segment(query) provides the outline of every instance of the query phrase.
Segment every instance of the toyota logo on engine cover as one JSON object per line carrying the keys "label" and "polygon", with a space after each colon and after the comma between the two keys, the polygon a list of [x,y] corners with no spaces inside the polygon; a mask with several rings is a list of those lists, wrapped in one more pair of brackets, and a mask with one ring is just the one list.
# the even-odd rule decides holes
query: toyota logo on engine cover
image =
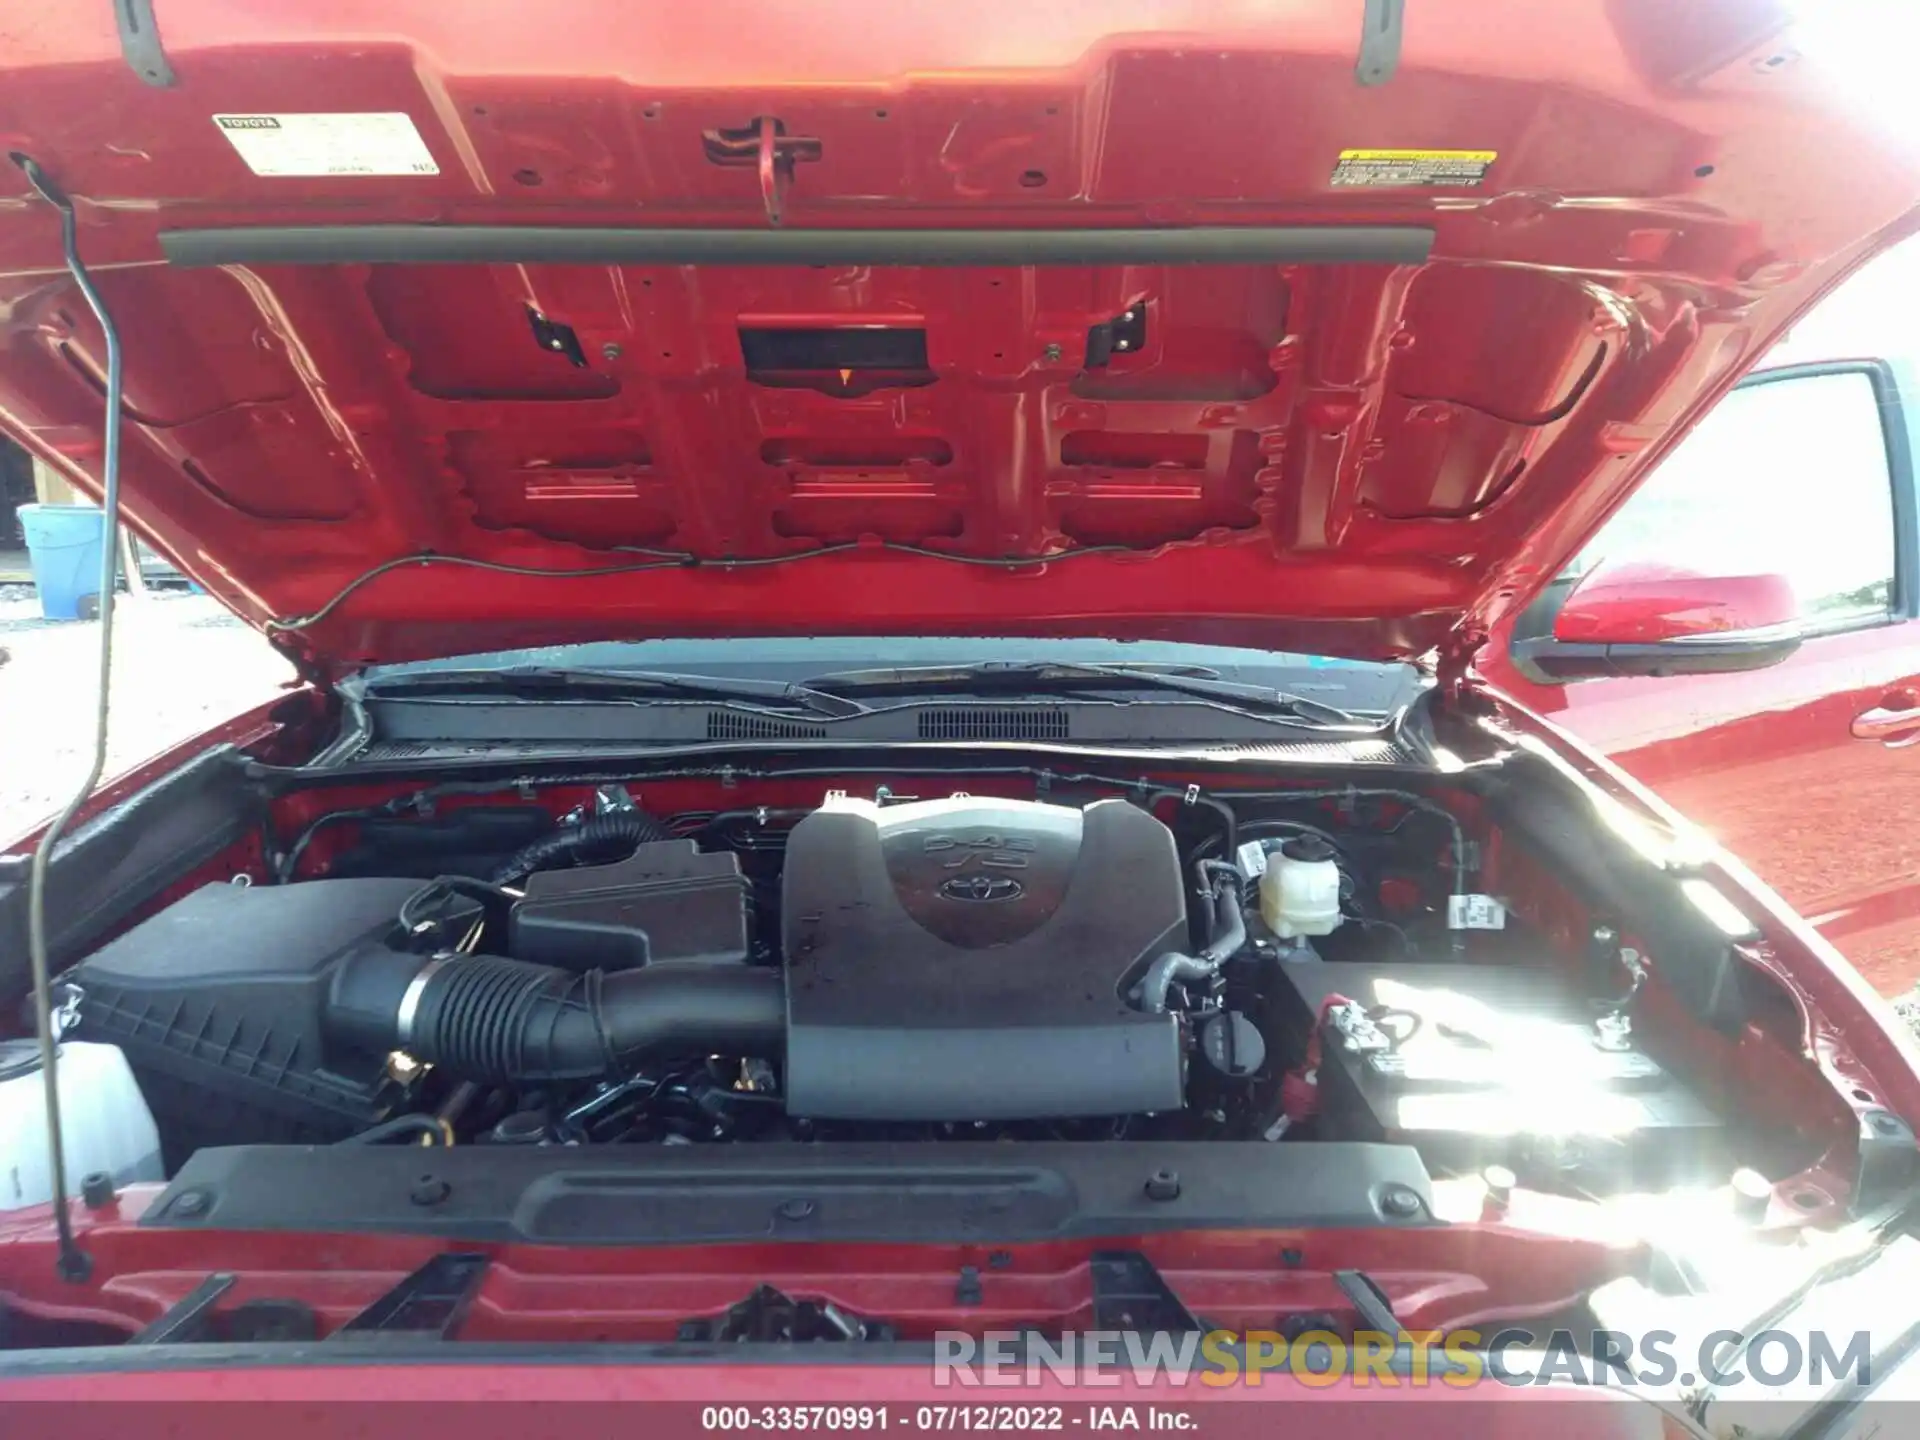
{"label": "toyota logo on engine cover", "polygon": [[941,884],[939,894],[948,899],[972,902],[990,902],[1015,900],[1024,893],[1024,887],[1019,881],[1005,876],[977,873],[952,877]]}

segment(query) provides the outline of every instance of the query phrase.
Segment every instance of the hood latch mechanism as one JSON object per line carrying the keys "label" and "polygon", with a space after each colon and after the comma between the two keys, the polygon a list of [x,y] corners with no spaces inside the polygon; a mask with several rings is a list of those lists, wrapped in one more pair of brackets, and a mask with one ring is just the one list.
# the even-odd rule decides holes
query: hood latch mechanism
{"label": "hood latch mechanism", "polygon": [[761,116],[740,128],[722,128],[706,131],[702,139],[708,161],[722,166],[754,166],[757,170],[768,224],[776,228],[782,224],[785,201],[794,179],[797,163],[821,161],[824,152],[820,138],[787,135],[785,123],[777,118]]}

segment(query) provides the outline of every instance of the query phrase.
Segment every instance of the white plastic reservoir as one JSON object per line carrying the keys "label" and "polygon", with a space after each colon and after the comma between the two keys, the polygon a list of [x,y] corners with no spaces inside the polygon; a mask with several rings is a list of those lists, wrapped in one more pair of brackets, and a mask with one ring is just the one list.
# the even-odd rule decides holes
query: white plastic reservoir
{"label": "white plastic reservoir", "polygon": [[[122,1051],[114,1045],[68,1041],[61,1044],[57,1066],[68,1193],[78,1195],[82,1178],[91,1172],[107,1172],[117,1184],[165,1179],[156,1126]],[[48,1153],[44,1085],[37,1042],[30,1040],[0,1040],[0,1212],[38,1205],[53,1199]]]}
{"label": "white plastic reservoir", "polygon": [[1304,836],[1286,840],[1277,853],[1269,855],[1259,881],[1259,905],[1263,921],[1278,936],[1286,939],[1329,934],[1340,925],[1340,874],[1331,848],[1316,837]]}

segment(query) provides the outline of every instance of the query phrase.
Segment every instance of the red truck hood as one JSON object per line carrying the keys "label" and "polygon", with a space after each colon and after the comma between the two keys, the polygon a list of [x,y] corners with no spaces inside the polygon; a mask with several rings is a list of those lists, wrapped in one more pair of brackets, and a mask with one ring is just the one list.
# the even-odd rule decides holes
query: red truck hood
{"label": "red truck hood", "polygon": [[[988,633],[1184,637],[1386,659],[1471,641],[1548,577],[1677,435],[1824,289],[1913,226],[1916,165],[1846,107],[1841,83],[1794,45],[1777,0],[1461,0],[1440,7],[1365,0],[1135,0],[1051,8],[1014,0],[936,7],[552,0],[537,10],[398,0],[131,0],[51,9],[0,30],[0,136],[76,198],[81,248],[125,339],[124,496],[129,521],[186,572],[324,676],[361,664],[574,639],[744,633]],[[56,214],[9,168],[0,181],[0,422],[88,490],[101,468],[103,334],[61,266]]]}

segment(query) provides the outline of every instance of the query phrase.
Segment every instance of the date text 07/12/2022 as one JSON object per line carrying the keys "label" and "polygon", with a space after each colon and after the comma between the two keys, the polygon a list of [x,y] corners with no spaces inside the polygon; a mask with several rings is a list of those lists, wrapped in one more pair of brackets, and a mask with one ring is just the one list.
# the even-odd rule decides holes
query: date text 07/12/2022
{"label": "date text 07/12/2022", "polygon": [[712,1432],[873,1432],[895,1430],[928,1433],[987,1432],[1064,1432],[1069,1430],[1190,1432],[1199,1427],[1191,1410],[1163,1405],[1003,1405],[985,1404],[821,1405],[712,1405],[701,1409],[701,1430]]}

